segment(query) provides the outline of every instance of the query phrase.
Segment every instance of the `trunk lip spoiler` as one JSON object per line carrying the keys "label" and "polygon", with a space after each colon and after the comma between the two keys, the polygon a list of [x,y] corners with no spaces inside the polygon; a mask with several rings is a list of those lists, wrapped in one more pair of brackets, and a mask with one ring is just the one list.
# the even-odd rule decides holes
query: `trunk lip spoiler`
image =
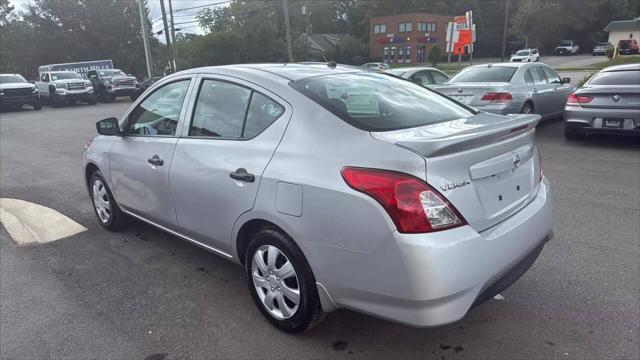
{"label": "trunk lip spoiler", "polygon": [[500,141],[532,131],[541,119],[541,115],[533,114],[518,114],[505,117],[503,121],[487,124],[474,124],[468,120],[474,117],[464,119],[454,120],[452,122],[461,126],[467,125],[468,128],[452,134],[445,134],[439,135],[429,130],[447,123],[441,123],[414,128],[384,132],[372,132],[371,136],[378,140],[394,144],[415,151],[425,157],[444,155],[452,152],[461,151],[472,148],[476,145]]}

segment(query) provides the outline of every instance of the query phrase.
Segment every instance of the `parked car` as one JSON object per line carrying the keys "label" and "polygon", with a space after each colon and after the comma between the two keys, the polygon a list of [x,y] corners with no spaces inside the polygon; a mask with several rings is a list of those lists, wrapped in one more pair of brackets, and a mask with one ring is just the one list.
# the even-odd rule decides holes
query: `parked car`
{"label": "parked car", "polygon": [[150,87],[156,82],[163,78],[161,77],[154,77],[150,78],[147,78],[143,80],[138,83],[138,96],[148,89]]}
{"label": "parked car", "polygon": [[483,111],[499,114],[528,113],[540,114],[545,119],[556,117],[562,115],[566,99],[574,89],[570,84],[570,78],[562,79],[553,69],[542,63],[501,63],[497,64],[476,65],[465,68],[451,78],[444,85],[433,87],[438,91],[462,103]]}
{"label": "parked car", "polygon": [[539,115],[500,116],[477,111],[403,79],[341,66],[290,64],[247,64],[190,69],[167,76],[142,95],[120,119],[108,118],[96,123],[99,135],[85,145],[84,157],[86,182],[99,223],[108,230],[119,230],[128,218],[139,219],[245,267],[249,290],[261,314],[279,329],[297,333],[318,323],[326,312],[341,307],[416,326],[436,326],[460,320],[471,307],[493,297],[521,276],[534,262],[553,230],[551,190],[542,172],[534,131]]}
{"label": "parked car", "polygon": [[510,57],[510,62],[536,62],[540,60],[540,58],[539,53],[537,49],[523,49],[518,51]]}
{"label": "parked car", "polygon": [[30,83],[23,77],[19,74],[0,74],[0,111],[11,107],[22,108],[23,105],[27,104],[32,106],[36,110],[41,110],[41,103],[38,90],[34,84]]}
{"label": "parked car", "polygon": [[430,67],[403,67],[390,70],[389,72],[394,75],[410,80],[415,83],[425,86],[438,85],[445,83],[449,78],[447,74],[437,69]]}
{"label": "parked car", "polygon": [[640,135],[640,64],[628,64],[609,67],[602,70],[592,77],[580,88],[570,96],[566,104],[564,115],[564,133],[566,138],[571,140],[578,139],[591,134]]}
{"label": "parked car", "polygon": [[112,102],[118,97],[129,97],[133,100],[135,100],[139,93],[138,85],[135,77],[125,74],[121,69],[102,69],[98,70],[91,70],[87,72],[87,77],[91,82],[98,100],[99,99],[103,102]]}
{"label": "parked car", "polygon": [[559,44],[555,49],[555,53],[559,55],[574,55],[578,54],[579,50],[579,46],[575,40],[562,40]]}
{"label": "parked car", "polygon": [[47,71],[39,73],[39,80],[36,84],[42,99],[47,101],[54,107],[58,107],[65,103],[72,103],[76,101],[84,101],[91,105],[95,105],[97,101],[91,82],[82,78],[78,73],[70,71]]}
{"label": "parked car", "polygon": [[607,50],[613,47],[613,45],[607,42],[600,42],[595,45],[592,52],[593,56],[600,55],[606,55]]}
{"label": "parked car", "polygon": [[638,44],[637,40],[633,39],[628,39],[626,40],[620,40],[618,44],[618,52],[620,55],[624,55],[637,54],[638,52]]}
{"label": "parked car", "polygon": [[381,62],[374,62],[370,63],[366,63],[362,65],[362,68],[369,69],[367,70],[382,71],[386,71],[390,69],[390,67],[387,63]]}

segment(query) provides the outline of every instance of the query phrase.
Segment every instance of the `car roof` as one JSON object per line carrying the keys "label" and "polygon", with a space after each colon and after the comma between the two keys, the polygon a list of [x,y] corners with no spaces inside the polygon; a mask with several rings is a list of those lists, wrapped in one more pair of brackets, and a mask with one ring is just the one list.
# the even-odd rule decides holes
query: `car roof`
{"label": "car roof", "polygon": [[602,72],[618,71],[639,70],[640,70],[640,63],[637,63],[633,64],[629,64],[619,65],[608,67],[602,70]]}
{"label": "car roof", "polygon": [[493,63],[469,66],[468,68],[480,68],[501,67],[513,67],[518,68],[533,65],[543,65],[543,63],[537,63],[539,62],[534,63],[524,62],[503,62],[501,63]]}
{"label": "car roof", "polygon": [[290,63],[266,63],[262,64],[243,64],[216,66],[195,68],[175,73],[170,76],[198,73],[203,73],[237,75],[259,72],[263,76],[275,79],[279,78],[292,81],[315,76],[333,74],[358,73],[369,73],[364,69],[347,65],[337,64],[333,66],[329,63],[314,63],[310,64]]}
{"label": "car roof", "polygon": [[410,71],[423,70],[435,70],[441,72],[441,71],[435,68],[431,67],[426,67],[416,66],[414,67],[400,67],[391,69],[392,72],[397,71],[401,71],[406,72]]}

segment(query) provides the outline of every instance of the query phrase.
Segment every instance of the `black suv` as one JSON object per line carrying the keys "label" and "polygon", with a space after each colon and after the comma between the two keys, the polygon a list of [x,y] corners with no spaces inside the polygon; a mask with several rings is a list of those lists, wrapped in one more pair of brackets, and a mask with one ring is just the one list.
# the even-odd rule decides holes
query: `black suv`
{"label": "black suv", "polygon": [[18,74],[0,74],[0,109],[4,110],[5,108],[12,107],[20,108],[25,104],[29,104],[36,110],[41,110],[41,102],[39,93],[37,87],[33,84],[28,82],[25,78]]}
{"label": "black suv", "polygon": [[127,96],[134,100],[136,99],[139,93],[138,88],[137,90],[138,85],[135,77],[125,74],[122,70],[116,69],[102,69],[98,70],[91,70],[87,72],[87,77],[92,83],[95,92],[99,100],[106,102],[111,102],[115,100],[115,98]]}

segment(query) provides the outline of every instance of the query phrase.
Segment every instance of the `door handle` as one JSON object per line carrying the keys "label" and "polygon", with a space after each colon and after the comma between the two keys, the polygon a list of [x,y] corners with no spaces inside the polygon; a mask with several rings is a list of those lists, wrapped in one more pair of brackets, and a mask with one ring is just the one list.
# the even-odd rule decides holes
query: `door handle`
{"label": "door handle", "polygon": [[148,159],[148,163],[149,163],[156,166],[161,166],[165,163],[164,162],[158,155],[154,155],[153,157]]}
{"label": "door handle", "polygon": [[536,89],[531,90],[535,93],[536,93],[539,91]]}
{"label": "door handle", "polygon": [[235,171],[229,174],[232,179],[240,181],[249,182],[254,182],[256,177],[252,174],[247,172],[248,171],[244,168],[239,168]]}

